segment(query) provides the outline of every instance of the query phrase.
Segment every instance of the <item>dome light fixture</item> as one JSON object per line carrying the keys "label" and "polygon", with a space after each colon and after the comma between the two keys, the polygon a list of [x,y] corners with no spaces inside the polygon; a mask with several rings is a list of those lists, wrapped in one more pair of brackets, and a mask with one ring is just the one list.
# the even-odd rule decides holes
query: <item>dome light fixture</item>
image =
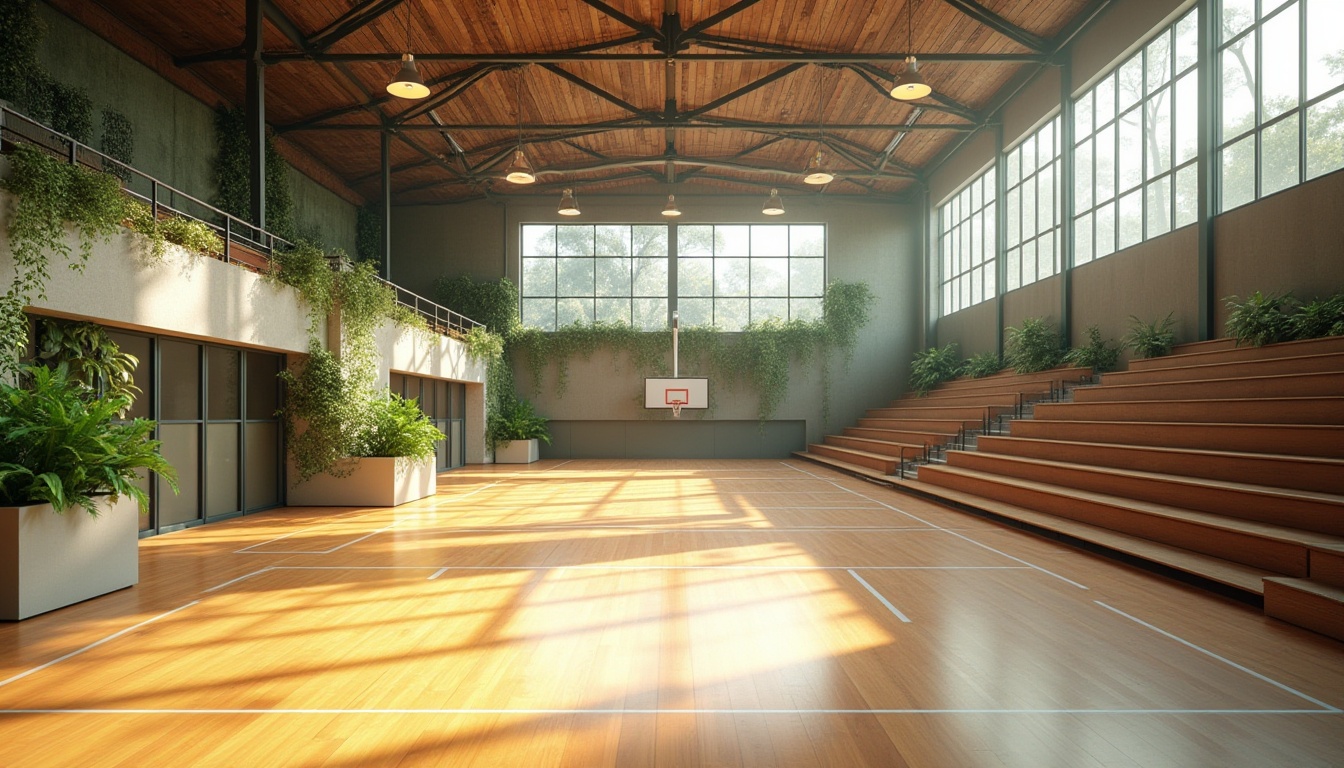
{"label": "dome light fixture", "polygon": [[579,207],[573,194],[573,190],[569,188],[565,188],[562,193],[557,213],[564,216],[577,216],[581,214]]}
{"label": "dome light fixture", "polygon": [[534,170],[522,148],[518,147],[515,151],[514,159],[507,168],[505,177],[507,181],[517,184],[531,184],[535,182],[536,178]]}
{"label": "dome light fixture", "polygon": [[898,78],[890,93],[893,98],[902,101],[908,101],[923,98],[932,94],[932,89],[918,72],[917,58],[913,55],[913,0],[907,0],[907,53],[904,70]]}
{"label": "dome light fixture", "polygon": [[822,185],[827,184],[834,180],[835,176],[826,169],[824,165],[824,156],[819,148],[810,162],[807,175],[803,179],[805,183],[812,185]]}
{"label": "dome light fixture", "polygon": [[667,202],[661,214],[666,217],[678,217],[682,215],[676,202],[674,194],[669,194]]}
{"label": "dome light fixture", "polygon": [[406,18],[406,51],[402,56],[402,62],[399,71],[386,88],[387,92],[393,96],[407,99],[416,100],[427,97],[430,91],[417,69],[413,55],[410,51],[411,45],[411,7],[408,3]]}
{"label": "dome light fixture", "polygon": [[762,213],[766,215],[775,216],[784,214],[785,210],[781,198],[777,189],[772,188],[769,197],[763,206]]}

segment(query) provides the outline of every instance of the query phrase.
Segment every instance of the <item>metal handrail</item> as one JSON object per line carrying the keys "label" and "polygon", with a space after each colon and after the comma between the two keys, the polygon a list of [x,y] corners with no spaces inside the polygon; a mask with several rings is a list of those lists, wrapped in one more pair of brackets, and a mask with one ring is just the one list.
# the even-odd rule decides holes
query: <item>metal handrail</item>
{"label": "metal handrail", "polygon": [[[30,144],[76,165],[110,173],[121,179],[124,193],[150,206],[151,213],[157,218],[161,213],[197,221],[209,227],[221,237],[224,253],[212,256],[228,263],[256,271],[269,271],[275,250],[293,248],[294,244],[120,161],[7,107],[0,105],[0,150],[7,144]],[[399,305],[406,307],[424,319],[431,330],[444,335],[461,336],[482,324],[414,293],[380,277],[379,280],[395,291]],[[236,244],[257,254],[264,263],[237,257],[232,248]]]}

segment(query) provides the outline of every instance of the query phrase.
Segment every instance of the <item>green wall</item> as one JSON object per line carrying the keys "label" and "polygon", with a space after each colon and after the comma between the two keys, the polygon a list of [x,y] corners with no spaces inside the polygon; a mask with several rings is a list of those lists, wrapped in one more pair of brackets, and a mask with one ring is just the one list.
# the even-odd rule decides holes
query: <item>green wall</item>
{"label": "green wall", "polygon": [[[84,87],[94,104],[94,147],[98,145],[102,109],[109,106],[126,114],[135,129],[134,167],[194,197],[210,202],[216,191],[211,172],[215,148],[214,109],[188,94],[76,22],[45,5],[39,4],[39,15],[48,28],[38,56],[51,75],[62,83]],[[294,200],[297,231],[318,234],[327,245],[354,253],[356,208],[305,175],[290,168],[289,181]]]}
{"label": "green wall", "polygon": [[[579,456],[592,449],[613,457],[631,455],[635,447],[659,444],[672,456],[684,456],[682,445],[693,445],[696,456],[742,455],[781,456],[853,423],[864,410],[886,404],[902,390],[920,331],[922,268],[917,252],[919,213],[915,206],[784,193],[788,213],[772,221],[759,213],[764,196],[701,196],[686,188],[676,194],[684,213],[678,223],[824,223],[828,225],[828,280],[865,281],[877,297],[870,323],[862,330],[849,371],[832,366],[830,420],[821,419],[822,383],[817,364],[793,364],[790,390],[771,423],[763,427],[756,422],[757,400],[755,391],[710,380],[713,411],[702,417],[687,413],[676,423],[666,412],[646,412],[642,407],[642,378],[629,360],[602,351],[570,362],[568,388],[557,395],[555,370],[547,371],[541,391],[534,391],[525,365],[515,366],[520,394],[534,401],[539,413],[556,421],[557,434],[571,445],[566,449],[558,439],[545,455]],[[660,223],[666,192],[587,197],[579,190],[583,215],[577,220],[557,216],[553,197],[518,198],[458,205],[393,208],[393,281],[430,295],[435,277],[467,273],[478,279],[518,278],[520,225],[527,223]],[[714,429],[687,425],[708,422]],[[695,375],[683,365],[682,375]],[[587,447],[593,440],[602,448]]]}

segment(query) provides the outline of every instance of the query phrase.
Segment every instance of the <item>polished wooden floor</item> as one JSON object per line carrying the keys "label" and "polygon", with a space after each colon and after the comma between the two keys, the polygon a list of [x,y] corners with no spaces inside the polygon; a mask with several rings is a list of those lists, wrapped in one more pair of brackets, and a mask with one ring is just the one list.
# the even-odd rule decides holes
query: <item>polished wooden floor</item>
{"label": "polished wooden floor", "polygon": [[1344,644],[1266,618],[1258,611],[1019,532],[797,461],[572,461],[517,467],[474,467],[442,475],[438,497],[393,509],[285,509],[144,540],[139,586],[27,621],[0,625],[0,766],[340,766],[1061,766],[1341,766],[1344,753]]}

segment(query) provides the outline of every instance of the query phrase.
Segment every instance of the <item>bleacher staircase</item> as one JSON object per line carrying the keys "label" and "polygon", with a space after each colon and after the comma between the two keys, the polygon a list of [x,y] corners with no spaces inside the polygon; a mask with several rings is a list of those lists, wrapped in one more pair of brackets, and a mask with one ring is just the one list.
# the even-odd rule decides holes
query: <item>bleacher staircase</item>
{"label": "bleacher staircase", "polygon": [[[1182,346],[1169,357],[1131,361],[1128,371],[1105,374],[1097,385],[1074,388],[1070,402],[1041,402],[1005,429],[978,435],[969,451],[964,431],[936,430],[950,446],[944,460],[920,465],[914,480],[909,466],[882,464],[874,456],[893,456],[893,447],[848,454],[840,436],[799,455],[885,481],[899,488],[1088,547],[1263,606],[1266,614],[1344,641],[1344,336],[1240,349],[1228,339]],[[1023,389],[1012,403],[1002,391],[1026,387],[1002,373],[989,379],[949,382],[915,404],[906,398],[861,420],[859,430],[871,430],[876,419],[906,420],[922,408],[947,420],[955,410],[965,431],[979,417],[987,427],[1046,391]]]}

